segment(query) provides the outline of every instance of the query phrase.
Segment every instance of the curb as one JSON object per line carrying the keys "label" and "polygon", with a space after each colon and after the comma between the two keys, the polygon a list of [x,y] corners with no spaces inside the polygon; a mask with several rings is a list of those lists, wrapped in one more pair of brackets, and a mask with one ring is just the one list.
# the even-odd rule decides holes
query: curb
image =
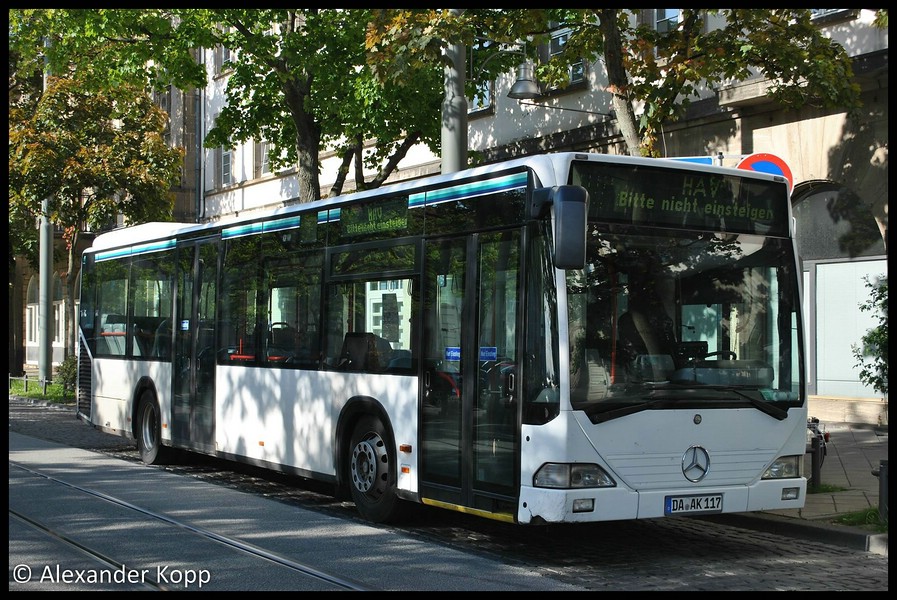
{"label": "curb", "polygon": [[74,410],[76,406],[75,400],[62,402],[51,402],[46,400],[26,397],[25,396],[9,395],[8,400],[21,404],[28,404],[36,406],[42,406],[50,409],[59,410]]}
{"label": "curb", "polygon": [[790,537],[831,544],[884,556],[888,556],[888,533],[877,534],[855,527],[780,516],[761,513],[743,513],[741,514],[714,515],[701,518],[723,524]]}

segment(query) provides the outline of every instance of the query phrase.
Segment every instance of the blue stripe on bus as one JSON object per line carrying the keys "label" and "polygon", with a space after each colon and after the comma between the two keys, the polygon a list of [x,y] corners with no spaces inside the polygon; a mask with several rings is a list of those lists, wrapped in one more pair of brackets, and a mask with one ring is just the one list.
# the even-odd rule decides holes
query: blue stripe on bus
{"label": "blue stripe on bus", "polygon": [[260,222],[232,227],[222,230],[222,239],[231,239],[248,235],[269,232],[282,231],[299,227],[300,223],[300,216],[293,216],[270,221]]}
{"label": "blue stripe on bus", "polygon": [[154,242],[107,251],[97,252],[95,256],[95,261],[99,262],[128,256],[152,253],[161,251],[175,247],[176,239],[162,241]]}
{"label": "blue stripe on bus", "polygon": [[317,219],[317,224],[326,224],[324,223],[339,221],[340,219],[340,211],[339,207],[334,209],[326,209],[318,212]]}
{"label": "blue stripe on bus", "polygon": [[431,191],[424,193],[410,194],[409,199],[409,208],[451,201],[521,188],[527,185],[528,177],[527,173],[521,172],[497,178],[474,182]]}

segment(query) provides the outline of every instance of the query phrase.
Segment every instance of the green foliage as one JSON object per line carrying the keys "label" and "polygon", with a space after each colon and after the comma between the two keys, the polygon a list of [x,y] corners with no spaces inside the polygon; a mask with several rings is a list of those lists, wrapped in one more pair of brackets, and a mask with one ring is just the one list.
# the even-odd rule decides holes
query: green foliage
{"label": "green foliage", "polygon": [[[169,147],[163,136],[168,116],[153,104],[146,89],[123,84],[113,89],[96,91],[79,79],[48,77],[46,89],[36,103],[20,103],[10,110],[9,135],[10,223],[24,224],[36,221],[44,201],[48,200],[50,223],[66,232],[69,250],[75,247],[78,233],[87,229],[98,231],[111,224],[119,213],[132,223],[170,219],[173,200],[169,192],[179,179],[183,150]],[[36,240],[33,226],[11,238],[14,253],[33,257]]]}
{"label": "green foliage", "polygon": [[874,507],[864,510],[842,515],[836,518],[834,522],[845,525],[853,526],[871,530],[878,533],[888,533],[888,521],[882,520],[879,508]]}
{"label": "green foliage", "polygon": [[77,382],[78,368],[78,357],[72,353],[64,359],[57,369],[56,378],[66,389],[71,390],[75,388]]}
{"label": "green foliage", "polygon": [[[379,186],[397,167],[412,143],[421,142],[437,152],[440,138],[440,109],[443,92],[441,71],[407,73],[407,85],[401,89],[379,85],[366,63],[365,33],[371,17],[371,9],[217,9],[178,8],[172,9],[10,9],[10,53],[27,73],[41,73],[45,58],[52,73],[76,73],[90,90],[111,90],[127,84],[161,88],[169,84],[184,90],[207,85],[206,65],[195,60],[197,49],[227,48],[233,60],[227,66],[226,103],[206,139],[207,147],[231,147],[240,141],[263,140],[268,143],[271,168],[298,165],[299,197],[302,202],[319,199],[319,154],[326,149],[356,160],[355,183],[361,189]],[[380,169],[366,182],[364,172]]]}
{"label": "green foliage", "polygon": [[78,357],[72,354],[66,357],[57,368],[51,382],[45,386],[35,378],[11,378],[9,384],[9,395],[55,403],[63,403],[70,402],[74,397],[74,391],[77,384],[78,364]]}
{"label": "green foliage", "polygon": [[829,484],[822,483],[818,485],[812,484],[808,485],[807,492],[809,494],[829,493],[845,491],[846,488]]}
{"label": "green foliage", "polygon": [[[640,19],[643,9],[467,9],[455,16],[430,9],[387,9],[376,12],[368,32],[369,58],[380,80],[398,83],[408,80],[409,67],[420,71],[429,61],[433,68],[441,68],[441,48],[450,43],[469,43],[483,38],[511,45],[527,39],[526,50],[534,59],[538,44],[544,44],[559,24],[570,32],[563,50],[545,62],[537,60],[537,77],[544,85],[562,88],[568,84],[568,67],[579,60],[600,61],[608,76],[607,91],[630,154],[658,155],[657,143],[662,124],[679,119],[703,89],[715,89],[762,74],[768,80],[770,97],[784,108],[815,106],[851,111],[859,107],[859,87],[853,80],[851,61],[844,48],[825,36],[811,18],[810,9],[682,9],[679,21],[669,31],[658,31],[653,24]],[[475,86],[495,78],[494,70],[473,73]],[[634,109],[637,104],[645,108],[638,122]]]}
{"label": "green foliage", "polygon": [[45,387],[35,379],[29,379],[27,383],[27,390],[24,379],[11,379],[9,386],[9,395],[55,403],[65,403],[73,401],[72,389],[66,388],[58,381],[54,381]]}
{"label": "green foliage", "polygon": [[869,300],[859,305],[860,310],[873,313],[878,320],[878,325],[868,330],[861,339],[862,345],[851,345],[853,355],[857,362],[855,366],[860,369],[859,375],[862,382],[885,396],[888,394],[888,277],[882,274],[874,282],[865,276],[866,287],[871,291]]}

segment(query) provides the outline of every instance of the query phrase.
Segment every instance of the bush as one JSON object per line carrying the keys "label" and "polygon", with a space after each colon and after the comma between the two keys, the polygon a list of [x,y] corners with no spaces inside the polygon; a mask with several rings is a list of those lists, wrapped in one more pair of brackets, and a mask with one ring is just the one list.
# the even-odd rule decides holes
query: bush
{"label": "bush", "polygon": [[75,355],[68,355],[62,362],[57,369],[57,376],[58,382],[62,384],[63,388],[67,390],[74,390],[77,382],[78,364],[78,357]]}
{"label": "bush", "polygon": [[860,369],[859,377],[862,382],[885,396],[888,394],[888,280],[886,275],[880,275],[874,283],[864,276],[866,287],[870,289],[870,300],[859,305],[860,310],[875,312],[878,319],[879,325],[868,330],[861,339],[862,345],[851,345],[852,351],[857,362],[855,366]]}

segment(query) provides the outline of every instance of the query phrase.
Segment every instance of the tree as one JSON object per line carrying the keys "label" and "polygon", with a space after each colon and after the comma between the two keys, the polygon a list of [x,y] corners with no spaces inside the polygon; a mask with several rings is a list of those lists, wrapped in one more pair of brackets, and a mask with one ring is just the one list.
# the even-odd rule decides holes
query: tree
{"label": "tree", "polygon": [[43,201],[48,200],[48,220],[62,230],[67,253],[67,268],[60,275],[66,286],[65,300],[67,313],[66,349],[75,348],[74,287],[80,263],[76,254],[82,232],[100,230],[115,222],[118,214],[131,223],[171,219],[173,200],[170,189],[179,181],[183,150],[169,146],[163,138],[168,116],[153,104],[146,89],[126,85],[96,93],[79,80],[50,77],[45,91],[36,104],[10,105],[9,159],[10,224],[31,222],[31,228],[23,227],[15,238],[20,247],[10,250],[34,257],[34,252],[24,252],[36,246],[36,230],[33,225],[41,214]]}
{"label": "tree", "polygon": [[[576,61],[601,59],[607,71],[611,101],[622,136],[631,155],[658,156],[658,133],[664,123],[680,118],[700,90],[745,80],[760,73],[770,81],[768,94],[785,108],[798,108],[808,105],[851,110],[859,107],[859,87],[853,81],[850,59],[842,46],[824,36],[812,22],[809,9],[682,9],[679,21],[669,30],[661,33],[652,24],[638,23],[639,9],[468,9],[459,16],[432,9],[390,9],[377,12],[368,36],[371,62],[381,80],[398,83],[410,79],[407,70],[441,69],[444,47],[450,43],[472,44],[483,38],[510,45],[526,39],[530,53],[550,39],[551,32],[562,27],[571,30],[563,51],[537,66],[537,78],[545,85],[562,88],[568,84],[568,67]],[[490,68],[471,81],[471,89],[496,75]]]}
{"label": "tree", "polygon": [[[48,54],[51,65],[64,65],[85,73],[100,89],[124,81],[149,81],[154,85],[205,86],[205,73],[192,55],[199,48],[226,47],[236,59],[230,63],[226,105],[206,139],[206,147],[228,146],[252,139],[269,142],[271,166],[298,165],[300,202],[320,199],[319,156],[325,146],[344,158],[342,175],[331,193],[339,193],[353,157],[358,189],[378,186],[392,173],[412,145],[419,142],[438,149],[442,74],[423,74],[400,90],[381,87],[365,65],[365,32],[370,12],[363,9],[138,9],[17,11],[21,16],[15,29],[18,43],[29,46],[28,55],[38,55],[34,48],[49,31],[54,41]],[[363,180],[362,167],[380,170],[370,181]]]}
{"label": "tree", "polygon": [[[274,167],[299,164],[300,200],[309,201],[321,198],[318,177],[318,157],[323,147],[334,148],[343,159],[342,170],[331,194],[339,194],[351,161],[354,157],[357,190],[380,186],[414,144],[422,141],[435,151],[438,139],[441,78],[434,74],[420,78],[401,90],[379,86],[365,63],[365,30],[371,14],[366,10],[333,10],[307,9],[298,11],[216,10],[210,17],[228,28],[218,41],[238,54],[228,84],[228,100],[208,138],[207,145],[224,144],[237,140],[263,139],[273,143],[271,157]],[[362,167],[380,170],[371,181],[365,182]],[[365,144],[371,140],[375,143],[365,155]],[[272,36],[272,23],[279,23]]]}
{"label": "tree", "polygon": [[887,397],[888,393],[888,281],[887,276],[879,276],[874,283],[868,277],[864,278],[867,287],[870,291],[870,299],[859,305],[860,310],[873,312],[878,320],[878,325],[868,330],[866,334],[861,338],[862,345],[852,345],[852,352],[857,362],[855,366],[860,370],[860,381]]}

